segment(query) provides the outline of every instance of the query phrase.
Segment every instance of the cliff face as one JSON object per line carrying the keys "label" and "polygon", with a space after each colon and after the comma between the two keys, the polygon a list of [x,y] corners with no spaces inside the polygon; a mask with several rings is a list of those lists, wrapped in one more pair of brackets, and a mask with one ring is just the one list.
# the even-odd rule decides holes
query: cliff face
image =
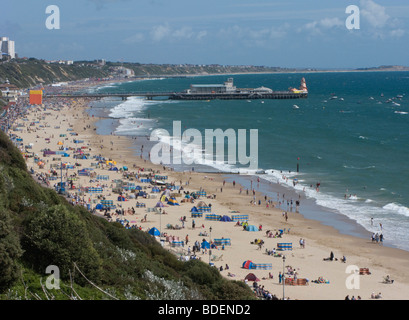
{"label": "cliff face", "polygon": [[24,60],[20,60],[8,62],[4,62],[0,64],[0,83],[5,82],[7,78],[11,83],[21,88],[27,88],[39,84],[49,84],[55,82],[60,82],[77,80],[87,78],[100,78],[108,76],[109,72],[105,69],[101,68],[97,66],[77,64],[69,65],[59,64],[55,63],[49,64],[42,60],[32,59]]}

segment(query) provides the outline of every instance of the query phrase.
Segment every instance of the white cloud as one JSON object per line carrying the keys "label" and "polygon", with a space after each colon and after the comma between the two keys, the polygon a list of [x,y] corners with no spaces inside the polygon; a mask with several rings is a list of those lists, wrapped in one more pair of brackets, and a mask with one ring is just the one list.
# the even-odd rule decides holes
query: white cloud
{"label": "white cloud", "polygon": [[193,39],[200,40],[207,35],[207,31],[203,30],[199,31],[194,31],[192,27],[188,26],[184,26],[177,29],[173,29],[167,24],[163,25],[160,25],[153,27],[150,33],[152,39],[157,42],[164,40],[186,40]]}
{"label": "white cloud", "polygon": [[403,37],[406,33],[406,31],[402,29],[398,29],[390,31],[390,36],[394,38],[399,38]]}
{"label": "white cloud", "polygon": [[179,29],[178,29],[173,32],[172,36],[176,38],[188,39],[193,37],[194,33],[191,27],[183,27]]}
{"label": "white cloud", "polygon": [[281,26],[265,28],[255,29],[241,27],[237,25],[231,26],[227,28],[221,28],[218,34],[222,40],[227,42],[238,41],[243,41],[247,46],[251,46],[255,45],[260,46],[265,46],[271,44],[272,39],[276,40],[282,38],[283,38],[287,35],[289,24],[285,24]]}
{"label": "white cloud", "polygon": [[342,27],[346,24],[341,19],[334,17],[336,18],[326,18],[322,19],[319,23],[322,27],[326,28],[341,27]]}
{"label": "white cloud", "polygon": [[141,33],[137,33],[123,40],[124,43],[131,44],[142,42],[145,38],[143,34]]}
{"label": "white cloud", "polygon": [[390,17],[386,12],[386,8],[376,3],[372,0],[361,0],[360,3],[361,8],[360,11],[362,16],[370,25],[371,26],[375,28],[381,28],[385,27],[390,19]]}
{"label": "white cloud", "polygon": [[334,28],[344,27],[346,23],[339,18],[336,17],[332,18],[326,18],[319,20],[313,21],[306,24],[297,31],[299,32],[303,32],[308,31],[309,35],[321,35],[323,34],[323,30],[328,30]]}
{"label": "white cloud", "polygon": [[386,11],[386,7],[382,6],[378,4],[373,0],[361,0],[360,3],[361,8],[360,12],[363,19],[367,23],[369,27],[365,28],[365,31],[373,37],[378,39],[397,38],[401,38],[407,34],[403,21],[395,17],[391,17]]}
{"label": "white cloud", "polygon": [[151,32],[152,39],[155,41],[160,41],[165,38],[169,36],[171,31],[168,25],[161,25],[153,27],[153,28]]}
{"label": "white cloud", "polygon": [[196,37],[199,41],[200,40],[206,36],[207,36],[207,31],[203,30],[203,31],[198,32]]}

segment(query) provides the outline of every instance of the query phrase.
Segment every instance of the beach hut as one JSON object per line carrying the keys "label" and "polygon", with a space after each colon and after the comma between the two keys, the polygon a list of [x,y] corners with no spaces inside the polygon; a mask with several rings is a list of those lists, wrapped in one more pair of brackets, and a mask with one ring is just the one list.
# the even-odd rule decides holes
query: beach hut
{"label": "beach hut", "polygon": [[229,216],[225,215],[221,217],[219,221],[226,222],[231,222],[232,220]]}
{"label": "beach hut", "polygon": [[152,228],[147,232],[150,234],[154,236],[160,236],[160,233],[158,229],[154,227]]}
{"label": "beach hut", "polygon": [[256,276],[255,274],[251,273],[250,273],[246,275],[245,280],[250,281],[260,281]]}
{"label": "beach hut", "polygon": [[243,262],[242,267],[242,268],[247,269],[252,269],[253,267],[253,262],[251,260],[247,260]]}
{"label": "beach hut", "polygon": [[252,225],[247,225],[245,229],[247,231],[254,232],[259,230],[256,226]]}

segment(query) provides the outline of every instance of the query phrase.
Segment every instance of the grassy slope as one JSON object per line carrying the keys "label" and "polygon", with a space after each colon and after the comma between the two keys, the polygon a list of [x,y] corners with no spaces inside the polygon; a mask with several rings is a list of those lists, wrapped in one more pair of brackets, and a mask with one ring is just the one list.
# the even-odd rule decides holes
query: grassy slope
{"label": "grassy slope", "polygon": [[[120,299],[252,299],[253,295],[248,287],[241,282],[229,281],[221,277],[217,270],[200,261],[180,262],[176,257],[165,250],[149,235],[138,230],[127,230],[117,223],[110,223],[89,213],[83,208],[70,206],[67,201],[52,190],[40,186],[28,173],[24,159],[6,136],[0,130],[0,299],[24,299],[47,298],[42,287],[49,275],[45,270],[48,265],[57,265],[60,269],[62,282],[59,290],[44,290],[49,296],[53,295],[55,299],[67,299],[74,294],[70,284],[70,275],[74,278],[74,290],[82,299],[110,299],[109,295],[98,290],[89,281]],[[86,276],[86,281],[74,267],[74,262]]]}
{"label": "grassy slope", "polygon": [[4,82],[7,78],[12,84],[14,84],[20,88],[28,88],[40,83],[47,84],[57,82],[77,80],[85,78],[101,77],[105,77],[110,73],[106,70],[105,70],[90,66],[71,65],[49,64],[41,60],[31,59],[26,60],[19,60],[0,64],[0,82]]}

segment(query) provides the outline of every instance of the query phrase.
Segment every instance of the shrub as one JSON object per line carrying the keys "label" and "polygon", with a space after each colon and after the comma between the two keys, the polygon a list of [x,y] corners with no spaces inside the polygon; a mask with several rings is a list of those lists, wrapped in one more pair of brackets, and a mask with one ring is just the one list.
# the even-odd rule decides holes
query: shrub
{"label": "shrub", "polygon": [[15,233],[11,224],[11,220],[8,213],[3,209],[0,208],[0,293],[14,283],[17,278],[19,274],[20,270],[17,264],[17,261],[23,253],[20,246],[19,240]]}

